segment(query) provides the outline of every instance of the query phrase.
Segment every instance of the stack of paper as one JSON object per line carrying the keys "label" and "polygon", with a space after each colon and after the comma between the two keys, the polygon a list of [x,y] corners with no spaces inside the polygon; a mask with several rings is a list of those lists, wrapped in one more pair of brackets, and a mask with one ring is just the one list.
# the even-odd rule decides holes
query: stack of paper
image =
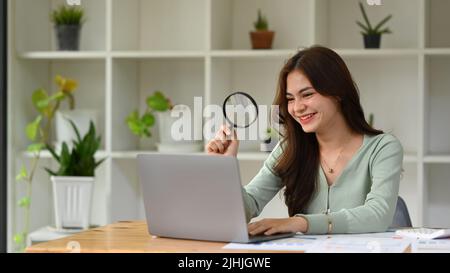
{"label": "stack of paper", "polygon": [[450,253],[450,240],[420,240],[413,242],[411,245],[411,251],[414,253]]}
{"label": "stack of paper", "polygon": [[305,237],[304,238],[298,237],[294,237],[290,238],[282,239],[258,243],[245,244],[233,243],[227,244],[223,249],[232,249],[259,250],[290,251],[307,251],[311,249],[316,245],[319,240],[315,238]]}
{"label": "stack of paper", "polygon": [[278,251],[282,250],[289,251],[300,251],[316,253],[357,253],[361,252],[366,253],[399,253],[404,252],[411,243],[411,239],[404,239],[395,237],[393,233],[370,233],[372,234],[332,235],[321,235],[317,236],[297,235],[291,238],[270,241],[261,243],[251,244],[242,244],[232,243],[225,246],[224,249],[267,250],[271,250]]}

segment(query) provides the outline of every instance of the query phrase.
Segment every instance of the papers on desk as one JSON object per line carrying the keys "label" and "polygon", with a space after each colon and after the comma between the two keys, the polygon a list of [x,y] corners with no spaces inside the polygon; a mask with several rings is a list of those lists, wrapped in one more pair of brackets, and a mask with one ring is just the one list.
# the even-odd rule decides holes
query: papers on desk
{"label": "papers on desk", "polygon": [[313,237],[306,237],[294,236],[294,237],[263,242],[259,243],[252,243],[246,244],[232,243],[228,244],[223,247],[225,249],[232,249],[253,250],[259,250],[290,251],[306,251],[310,249],[317,243],[317,239]]}
{"label": "papers on desk", "polygon": [[313,253],[399,253],[404,252],[411,243],[410,239],[395,238],[393,233],[369,233],[371,234],[335,235],[321,235],[317,236],[297,235],[291,238],[276,240],[253,244],[239,244],[233,243],[225,245],[224,249],[268,250],[281,251],[279,250],[290,251],[301,251]]}
{"label": "papers on desk", "polygon": [[403,253],[410,244],[410,240],[388,238],[366,237],[352,237],[332,237],[322,241],[320,244],[318,244],[313,248],[309,250],[309,252],[316,253]]}
{"label": "papers on desk", "polygon": [[450,240],[446,239],[439,239],[437,240],[419,240],[412,242],[411,247],[411,252],[416,253],[450,253]]}

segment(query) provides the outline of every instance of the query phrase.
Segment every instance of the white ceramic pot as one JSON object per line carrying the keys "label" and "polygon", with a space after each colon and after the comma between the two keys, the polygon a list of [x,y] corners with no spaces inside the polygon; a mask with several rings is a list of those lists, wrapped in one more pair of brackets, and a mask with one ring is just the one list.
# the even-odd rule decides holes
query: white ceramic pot
{"label": "white ceramic pot", "polygon": [[96,129],[98,128],[97,123],[97,111],[93,110],[88,110],[77,109],[71,110],[57,111],[55,116],[56,128],[56,147],[59,148],[62,144],[62,142],[66,142],[70,147],[72,144],[72,140],[76,139],[76,135],[68,119],[73,121],[77,127],[79,131],[81,136],[85,135],[88,131],[90,122],[92,120]]}
{"label": "white ceramic pot", "polygon": [[67,229],[71,228],[88,229],[90,217],[94,182],[94,177],[80,177],[58,176],[51,176],[53,190],[54,208],[56,228],[59,230]]}

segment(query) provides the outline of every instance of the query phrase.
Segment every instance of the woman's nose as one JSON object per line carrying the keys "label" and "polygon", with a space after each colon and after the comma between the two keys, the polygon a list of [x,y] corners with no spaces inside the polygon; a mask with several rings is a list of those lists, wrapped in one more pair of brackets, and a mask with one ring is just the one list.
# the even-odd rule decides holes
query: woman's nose
{"label": "woman's nose", "polygon": [[294,103],[294,112],[299,113],[301,113],[305,111],[306,107],[304,103],[300,100],[297,100],[297,98]]}

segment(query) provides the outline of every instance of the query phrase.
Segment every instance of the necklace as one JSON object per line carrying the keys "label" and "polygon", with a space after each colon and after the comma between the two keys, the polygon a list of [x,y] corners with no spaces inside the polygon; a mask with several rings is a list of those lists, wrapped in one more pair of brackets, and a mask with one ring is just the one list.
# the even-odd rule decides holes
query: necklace
{"label": "necklace", "polygon": [[328,170],[329,173],[332,174],[334,173],[334,170],[340,157],[343,150],[343,147],[340,152],[339,153],[339,154],[334,163],[332,168],[330,168],[328,164],[326,162],[324,158],[322,160]]}
{"label": "necklace", "polygon": [[322,160],[328,170],[329,173],[332,174],[334,173],[336,165],[337,165],[338,161],[340,158],[343,151],[344,150],[348,143],[347,141],[347,144],[344,145],[341,149],[338,155],[338,156],[335,161],[332,168],[330,167],[329,166],[326,162],[323,155],[322,156]]}

